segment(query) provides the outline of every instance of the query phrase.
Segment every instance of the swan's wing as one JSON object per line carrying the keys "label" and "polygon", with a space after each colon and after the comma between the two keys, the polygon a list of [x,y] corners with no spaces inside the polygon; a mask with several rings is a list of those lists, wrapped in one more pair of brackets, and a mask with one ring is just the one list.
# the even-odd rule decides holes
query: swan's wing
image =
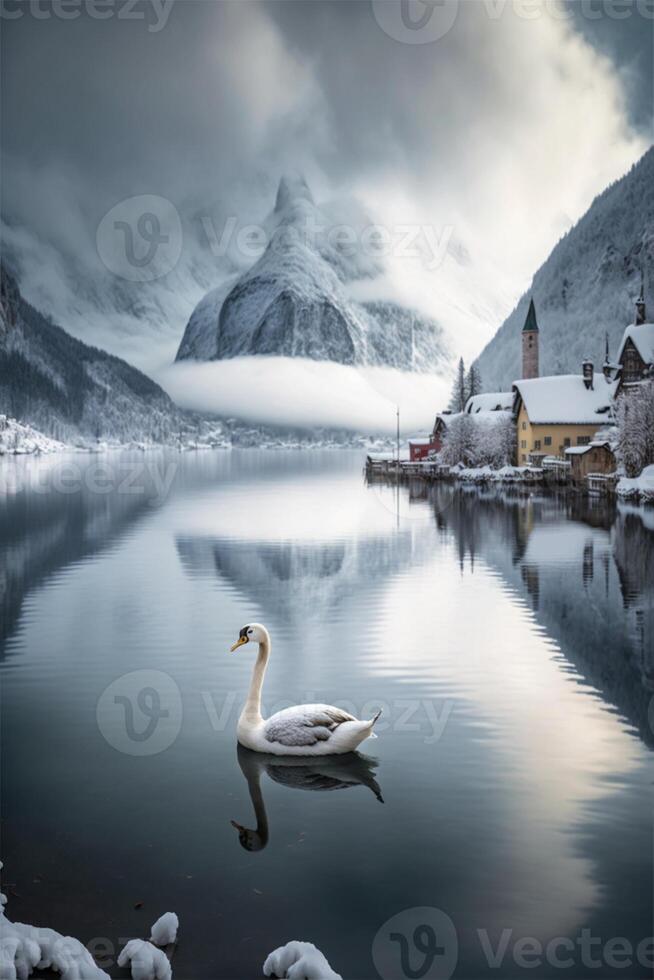
{"label": "swan's wing", "polygon": [[332,706],[320,704],[311,704],[284,709],[272,716],[265,724],[264,731],[267,741],[290,747],[299,746],[310,746],[329,739],[337,728],[345,722],[357,720],[352,715],[341,709]]}
{"label": "swan's wing", "polygon": [[329,791],[337,789],[347,788],[354,784],[314,770],[290,768],[269,764],[266,768],[267,773],[273,781],[292,788],[311,791]]}

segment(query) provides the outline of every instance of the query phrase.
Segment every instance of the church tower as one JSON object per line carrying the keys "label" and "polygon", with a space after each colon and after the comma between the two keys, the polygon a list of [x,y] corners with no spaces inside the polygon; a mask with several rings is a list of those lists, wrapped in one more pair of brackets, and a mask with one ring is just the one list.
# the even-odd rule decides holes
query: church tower
{"label": "church tower", "polygon": [[539,331],[534,303],[532,297],[522,332],[522,378],[526,379],[539,378]]}

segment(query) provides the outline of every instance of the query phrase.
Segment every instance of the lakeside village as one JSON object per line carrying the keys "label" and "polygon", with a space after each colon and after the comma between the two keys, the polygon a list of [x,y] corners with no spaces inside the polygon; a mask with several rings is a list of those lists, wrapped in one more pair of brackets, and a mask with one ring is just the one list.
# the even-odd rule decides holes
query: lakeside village
{"label": "lakeside village", "polygon": [[427,437],[410,439],[406,453],[388,454],[369,454],[366,463],[367,476],[398,479],[457,480],[469,483],[539,484],[594,495],[617,496],[654,505],[654,323],[648,322],[643,284],[636,303],[634,322],[625,329],[615,361],[611,361],[607,338],[603,372],[595,372],[593,361],[585,359],[578,375],[539,376],[539,327],[532,297],[521,336],[523,378],[514,382],[511,391],[484,393],[474,365],[467,374],[460,360],[450,409],[437,413],[432,431]]}

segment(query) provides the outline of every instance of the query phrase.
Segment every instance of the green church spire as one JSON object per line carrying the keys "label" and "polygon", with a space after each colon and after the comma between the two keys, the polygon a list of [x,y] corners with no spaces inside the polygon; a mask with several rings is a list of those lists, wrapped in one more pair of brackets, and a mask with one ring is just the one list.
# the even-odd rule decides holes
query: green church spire
{"label": "green church spire", "polygon": [[536,317],[536,313],[533,298],[531,298],[527,316],[523,328],[523,332],[530,332],[528,331],[538,332],[539,330]]}

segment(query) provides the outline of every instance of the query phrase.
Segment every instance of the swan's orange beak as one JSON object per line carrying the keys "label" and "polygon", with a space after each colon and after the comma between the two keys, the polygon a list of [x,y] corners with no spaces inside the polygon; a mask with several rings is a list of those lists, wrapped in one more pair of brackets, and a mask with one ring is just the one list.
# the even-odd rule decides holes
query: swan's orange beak
{"label": "swan's orange beak", "polygon": [[249,642],[246,636],[242,636],[230,647],[230,652],[234,652],[241,646]]}

